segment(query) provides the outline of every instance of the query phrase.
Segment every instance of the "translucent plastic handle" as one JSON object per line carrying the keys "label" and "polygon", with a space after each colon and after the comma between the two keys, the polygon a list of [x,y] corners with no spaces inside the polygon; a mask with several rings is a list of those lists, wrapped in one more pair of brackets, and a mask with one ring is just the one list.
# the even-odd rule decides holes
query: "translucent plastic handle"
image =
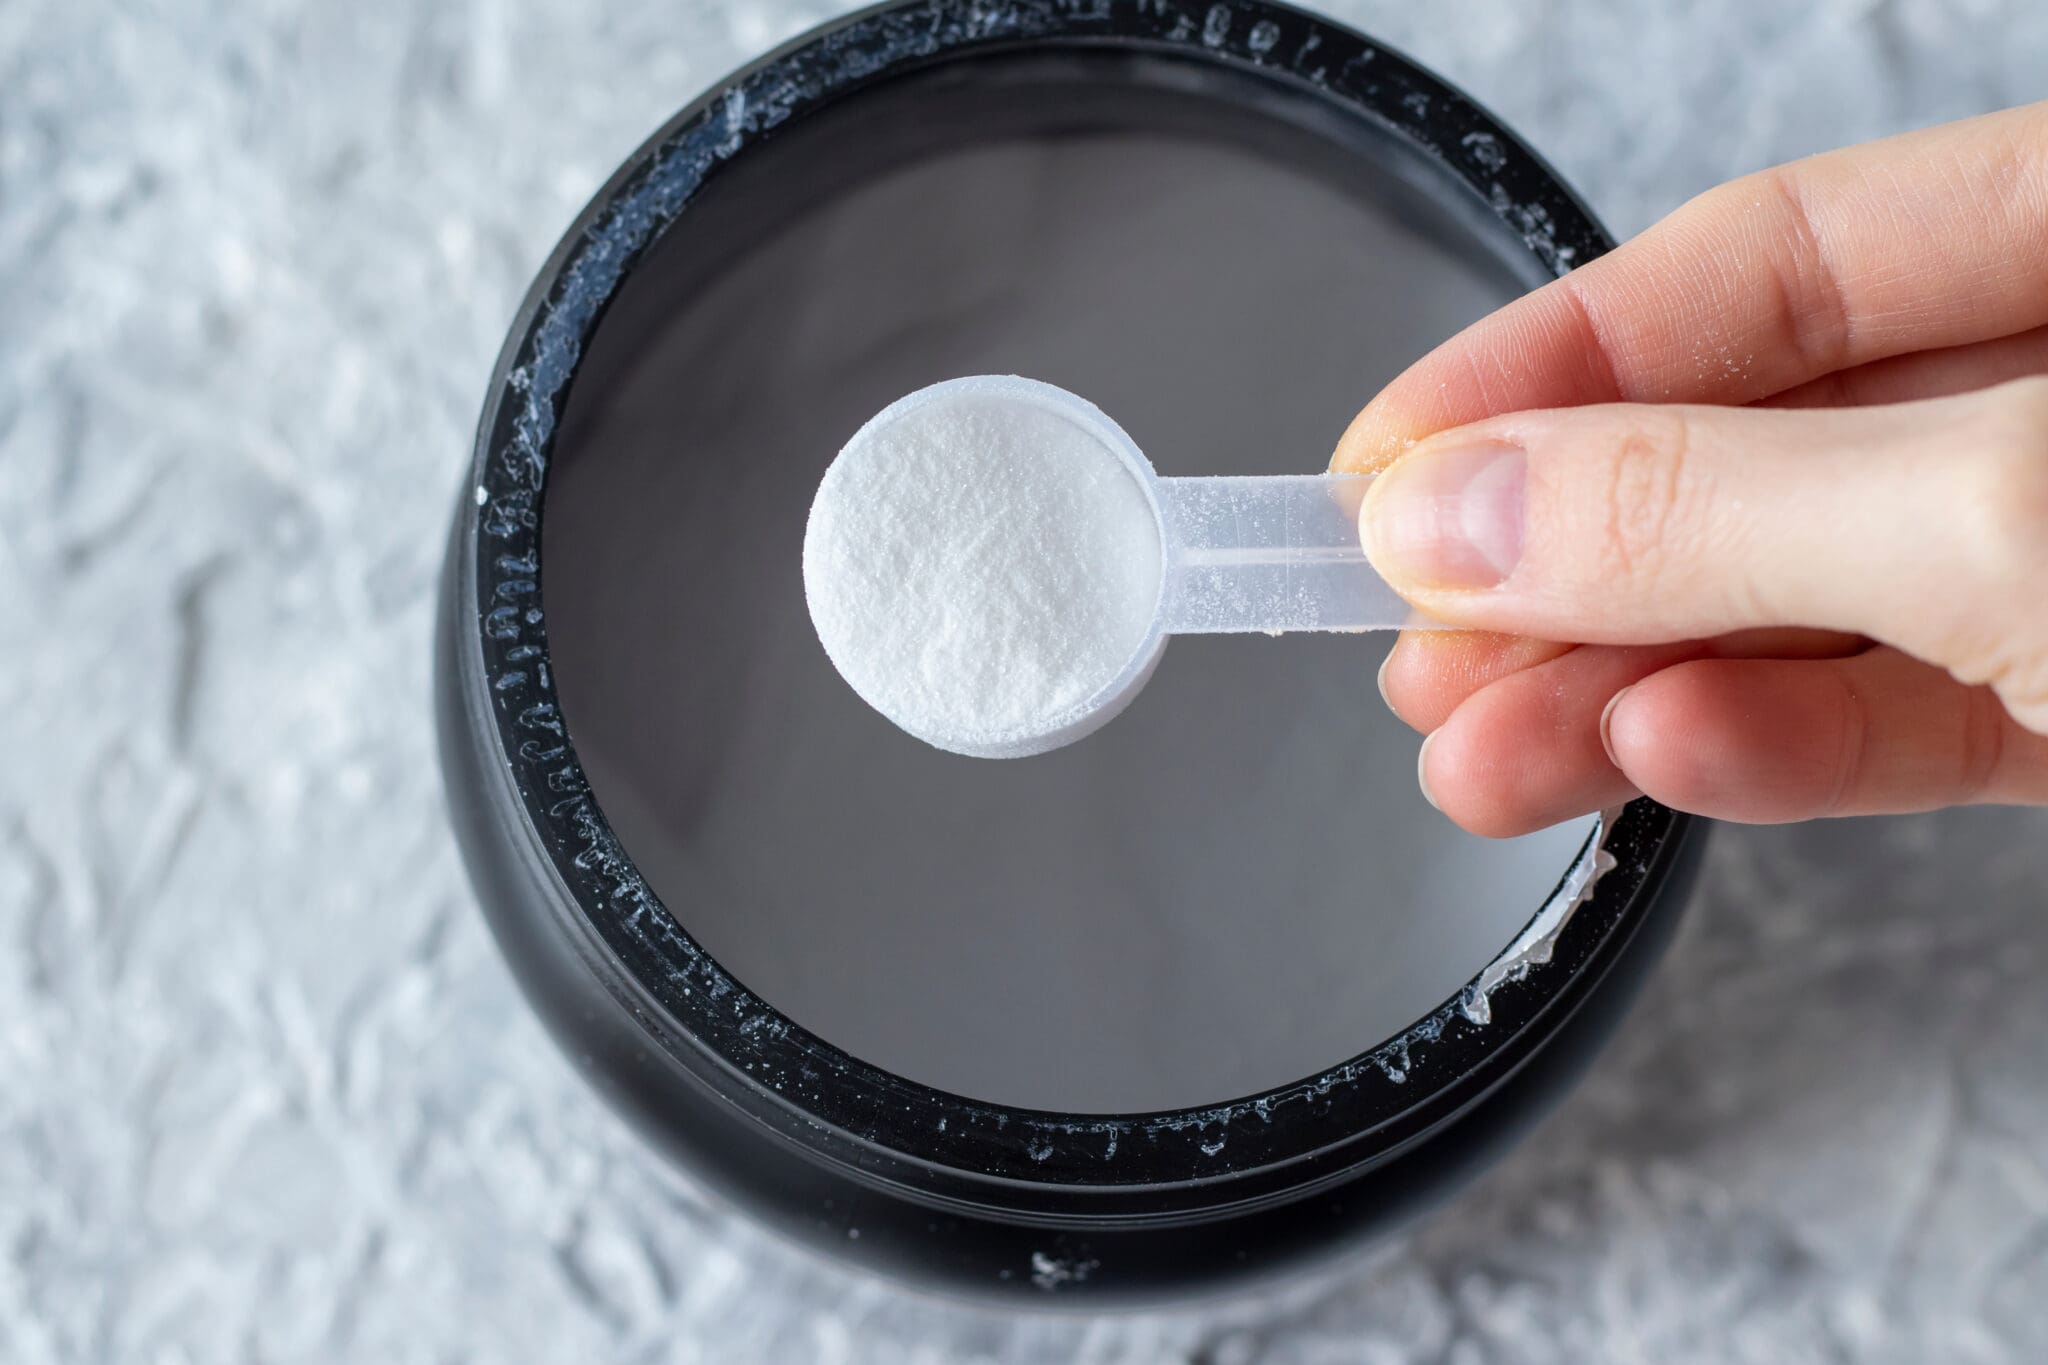
{"label": "translucent plastic handle", "polygon": [[1166,579],[1161,628],[1168,634],[1367,630],[1433,627],[1437,623],[1417,613],[1374,572],[1360,544],[1357,518],[1370,475],[1161,478],[1156,485],[1166,544]]}

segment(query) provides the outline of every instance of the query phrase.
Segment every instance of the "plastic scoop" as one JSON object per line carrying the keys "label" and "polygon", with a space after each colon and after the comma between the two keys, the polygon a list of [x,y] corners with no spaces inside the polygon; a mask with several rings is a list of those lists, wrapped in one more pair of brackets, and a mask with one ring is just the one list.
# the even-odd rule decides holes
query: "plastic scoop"
{"label": "plastic scoop", "polygon": [[1370,475],[1161,477],[1130,436],[1094,404],[1058,386],[1014,376],[974,376],[937,383],[898,400],[860,430],[834,463],[878,459],[877,449],[918,422],[939,423],[964,410],[985,421],[1040,422],[1048,414],[1088,435],[1088,442],[1060,441],[1063,451],[1083,450],[1090,465],[1098,453],[1103,467],[1085,471],[1102,497],[1114,495],[1119,470],[1133,482],[1151,511],[1155,533],[1129,551],[1160,556],[1150,624],[1113,676],[1040,714],[983,729],[958,718],[936,719],[934,710],[893,703],[889,688],[867,683],[847,666],[851,650],[837,648],[821,613],[809,542],[806,548],[807,592],[827,650],[854,688],[904,729],[942,748],[979,757],[1016,757],[1048,751],[1083,737],[1119,713],[1148,681],[1169,635],[1357,631],[1434,626],[1399,597],[1371,567],[1360,544],[1358,514]]}

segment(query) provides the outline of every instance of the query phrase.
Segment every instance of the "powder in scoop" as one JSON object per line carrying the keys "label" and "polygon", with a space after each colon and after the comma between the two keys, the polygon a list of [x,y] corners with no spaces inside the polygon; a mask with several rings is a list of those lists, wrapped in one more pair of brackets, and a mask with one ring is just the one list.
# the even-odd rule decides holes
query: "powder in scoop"
{"label": "powder in scoop", "polygon": [[829,467],[810,510],[803,555],[805,590],[814,626],[834,665],[860,696],[902,728],[940,748],[992,758],[1039,752],[1046,736],[1088,718],[1086,706],[1150,641],[1162,571],[1159,533],[1150,501],[1115,449],[1102,437],[1032,399],[1026,381],[995,379],[948,391],[915,394],[881,413],[858,432]]}

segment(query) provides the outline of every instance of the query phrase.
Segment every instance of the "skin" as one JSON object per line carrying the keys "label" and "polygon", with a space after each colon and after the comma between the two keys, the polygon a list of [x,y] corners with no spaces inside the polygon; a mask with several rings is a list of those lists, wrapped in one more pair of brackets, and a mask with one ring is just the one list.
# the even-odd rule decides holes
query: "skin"
{"label": "skin", "polygon": [[1332,469],[1379,473],[1361,513],[1361,536],[1377,568],[1418,608],[1470,631],[1404,633],[1380,675],[1388,705],[1426,737],[1418,764],[1425,795],[1461,827],[1510,837],[1641,794],[1717,819],[1770,822],[1981,803],[2048,804],[2048,102],[1829,153],[1746,177],[1701,195],[1628,244],[1486,318],[1431,352],[1372,400],[1343,435]]}

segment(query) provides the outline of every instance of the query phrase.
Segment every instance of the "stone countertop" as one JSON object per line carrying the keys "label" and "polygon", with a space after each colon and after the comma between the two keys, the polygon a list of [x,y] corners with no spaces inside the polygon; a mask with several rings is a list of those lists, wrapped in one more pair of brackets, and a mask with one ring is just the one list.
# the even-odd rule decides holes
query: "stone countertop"
{"label": "stone countertop", "polygon": [[[305,5],[20,0],[0,11],[0,732],[0,1359],[12,1362],[357,1359],[420,1361],[1582,1362],[2033,1361],[2048,1359],[2048,812],[1989,811],[1718,834],[1690,924],[1625,1033],[1553,1119],[1451,1208],[1323,1284],[1165,1315],[1015,1318],[925,1301],[775,1247],[671,1178],[582,1088],[519,1001],[480,924],[441,815],[427,708],[427,629],[444,520],[490,364],[515,302],[561,227],[637,141],[710,81],[837,7],[796,3]],[[2048,95],[2048,8],[2021,0],[1828,0],[1655,7],[1624,0],[1478,0],[1457,6],[1346,2],[1330,9],[1456,79],[1542,148],[1623,236],[1719,179],[1799,154]]]}

